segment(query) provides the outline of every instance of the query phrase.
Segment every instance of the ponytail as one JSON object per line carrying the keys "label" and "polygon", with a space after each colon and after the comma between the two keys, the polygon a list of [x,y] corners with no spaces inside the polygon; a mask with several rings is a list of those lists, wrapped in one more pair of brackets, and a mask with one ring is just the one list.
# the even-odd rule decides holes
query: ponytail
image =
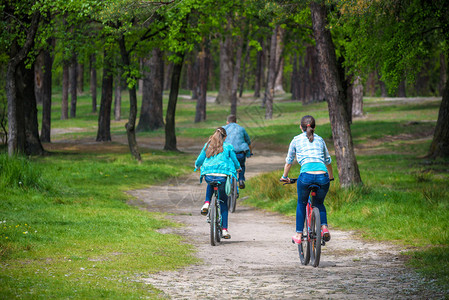
{"label": "ponytail", "polygon": [[308,115],[305,115],[301,120],[301,127],[304,132],[305,132],[308,138],[311,143],[314,141],[315,121],[315,120],[312,116]]}

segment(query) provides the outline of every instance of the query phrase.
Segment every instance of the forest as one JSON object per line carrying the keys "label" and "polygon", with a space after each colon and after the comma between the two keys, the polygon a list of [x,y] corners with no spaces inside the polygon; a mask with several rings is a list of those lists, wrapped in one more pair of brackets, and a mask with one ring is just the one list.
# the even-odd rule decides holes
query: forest
{"label": "forest", "polygon": [[[324,138],[330,150],[336,178],[326,199],[332,227],[344,230],[356,230],[358,237],[371,241],[396,243],[406,248],[407,263],[424,275],[423,288],[411,295],[420,298],[447,296],[449,272],[447,220],[448,216],[449,102],[449,4],[444,0],[72,0],[1,0],[0,6],[0,298],[22,298],[27,295],[55,298],[158,298],[159,290],[141,282],[142,274],[175,269],[197,263],[196,248],[174,234],[162,234],[161,229],[181,226],[132,199],[129,191],[165,183],[167,190],[176,184],[183,188],[182,176],[192,173],[194,157],[215,128],[224,124],[228,114],[235,114],[255,143],[255,158],[267,164],[248,184],[241,201],[245,205],[290,216],[296,211],[296,192],[279,184],[281,164],[274,169],[266,152],[284,155],[290,141],[297,133],[302,114],[312,113],[317,121],[317,133]],[[399,284],[398,297],[411,296],[402,290]],[[348,249],[342,255],[353,255],[354,248]]]}
{"label": "forest", "polygon": [[[266,119],[273,119],[273,98],[275,94],[290,93],[292,100],[308,103],[327,101],[342,185],[360,184],[352,142],[350,127],[352,116],[363,116],[363,96],[443,96],[433,142],[429,150],[429,157],[447,157],[449,136],[447,73],[448,9],[444,1],[293,1],[119,1],[5,1],[2,6],[1,60],[2,64],[1,115],[2,142],[8,144],[8,154],[42,155],[45,151],[41,142],[50,142],[52,93],[56,86],[62,95],[60,119],[76,118],[77,96],[89,92],[92,98],[92,113],[98,113],[98,141],[110,141],[110,119],[121,119],[121,91],[129,93],[130,105],[126,130],[130,151],[137,160],[141,160],[136,138],[138,132],[165,128],[165,150],[176,150],[176,105],[180,88],[192,91],[190,96],[198,102],[194,122],[203,122],[207,116],[207,91],[218,90],[215,102],[220,103],[233,114],[238,114],[238,100],[244,90],[254,90],[254,97],[262,99]],[[167,107],[161,107],[164,90],[169,96]],[[42,118],[37,119],[37,105],[42,105]],[[137,107],[137,96],[142,97],[141,107]]]}

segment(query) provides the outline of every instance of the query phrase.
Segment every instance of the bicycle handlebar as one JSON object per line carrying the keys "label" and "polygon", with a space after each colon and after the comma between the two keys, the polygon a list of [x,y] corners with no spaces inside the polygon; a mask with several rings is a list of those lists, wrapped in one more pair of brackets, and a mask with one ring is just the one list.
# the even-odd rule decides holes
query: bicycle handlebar
{"label": "bicycle handlebar", "polygon": [[[284,183],[282,184],[284,185],[289,184],[293,184],[297,182],[298,178],[290,178],[290,182],[285,182],[281,180],[279,181]],[[333,178],[331,179],[330,180],[330,181],[334,181],[334,178]]]}

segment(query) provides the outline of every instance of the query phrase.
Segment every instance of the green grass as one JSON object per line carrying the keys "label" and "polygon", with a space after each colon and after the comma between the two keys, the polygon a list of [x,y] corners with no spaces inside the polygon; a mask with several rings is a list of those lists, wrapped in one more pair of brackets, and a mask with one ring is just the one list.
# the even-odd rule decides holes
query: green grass
{"label": "green grass", "polygon": [[123,191],[141,187],[190,171],[191,156],[171,153],[152,152],[154,154],[144,154],[143,164],[138,164],[127,154],[77,154],[61,153],[28,161],[19,157],[10,159],[4,154],[0,155],[1,168],[0,225],[0,295],[7,298],[55,298],[137,298],[157,295],[157,291],[150,286],[139,282],[141,275],[150,272],[177,268],[196,261],[191,255],[193,248],[181,242],[178,236],[158,233],[157,230],[169,226],[177,226],[160,215],[143,211],[125,204],[129,198]]}

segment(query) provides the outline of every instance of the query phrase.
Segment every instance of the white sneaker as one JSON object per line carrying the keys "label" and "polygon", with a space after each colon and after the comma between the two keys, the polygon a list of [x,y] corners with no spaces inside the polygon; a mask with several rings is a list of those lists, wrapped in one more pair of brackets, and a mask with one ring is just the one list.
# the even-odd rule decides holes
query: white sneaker
{"label": "white sneaker", "polygon": [[223,231],[222,229],[222,237],[225,239],[230,239],[231,237],[231,236],[228,231],[229,230],[224,229]]}
{"label": "white sneaker", "polygon": [[201,214],[203,215],[207,215],[210,203],[206,202],[206,204],[205,202],[201,209]]}

